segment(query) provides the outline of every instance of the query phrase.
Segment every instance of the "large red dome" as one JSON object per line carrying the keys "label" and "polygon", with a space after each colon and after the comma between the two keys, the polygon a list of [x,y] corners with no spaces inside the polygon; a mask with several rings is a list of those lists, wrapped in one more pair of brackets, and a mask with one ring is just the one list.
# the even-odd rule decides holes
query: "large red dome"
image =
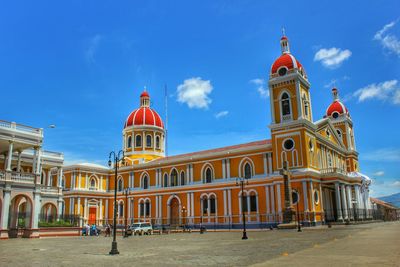
{"label": "large red dome", "polygon": [[271,68],[271,74],[275,74],[281,67],[285,67],[288,69],[286,70],[298,69],[302,69],[302,66],[300,62],[292,55],[288,53],[284,53],[286,54],[282,54],[278,59],[276,59]]}
{"label": "large red dome", "polygon": [[124,128],[132,126],[153,126],[157,127],[164,128],[164,125],[161,118],[158,113],[149,106],[150,104],[150,97],[147,91],[145,91],[140,95],[141,103],[141,107],[131,112],[129,116],[128,116],[124,125]]}

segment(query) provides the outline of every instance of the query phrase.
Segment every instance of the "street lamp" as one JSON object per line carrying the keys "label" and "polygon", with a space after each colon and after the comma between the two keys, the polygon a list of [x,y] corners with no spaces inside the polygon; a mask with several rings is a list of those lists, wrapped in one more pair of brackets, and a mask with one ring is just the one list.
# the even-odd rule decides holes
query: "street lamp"
{"label": "street lamp", "polygon": [[246,231],[245,213],[244,210],[245,209],[244,202],[244,187],[245,183],[248,184],[248,177],[240,177],[236,179],[236,183],[237,187],[239,184],[241,188],[241,198],[242,213],[243,229],[243,233],[242,240],[246,240],[248,239]]}
{"label": "street lamp", "polygon": [[299,206],[299,197],[297,194],[297,204],[296,202],[297,210],[297,214],[298,228],[298,232],[302,232],[301,227],[300,221]]}
{"label": "street lamp", "polygon": [[117,155],[114,151],[110,152],[108,164],[110,168],[112,165],[112,161],[114,161],[115,174],[114,181],[114,204],[113,225],[113,238],[111,251],[109,253],[110,255],[114,255],[119,254],[119,252],[117,248],[116,235],[116,224],[117,204],[117,184],[118,168],[118,164],[120,160],[123,165],[124,163],[124,153],[121,149]]}
{"label": "street lamp", "polygon": [[181,211],[182,213],[182,221],[184,232],[186,229],[186,211],[187,211],[185,206],[183,206]]}
{"label": "street lamp", "polygon": [[128,219],[128,195],[130,191],[130,188],[129,187],[124,189],[125,199],[125,229],[124,236],[125,238],[128,237],[127,231],[128,225],[127,221]]}

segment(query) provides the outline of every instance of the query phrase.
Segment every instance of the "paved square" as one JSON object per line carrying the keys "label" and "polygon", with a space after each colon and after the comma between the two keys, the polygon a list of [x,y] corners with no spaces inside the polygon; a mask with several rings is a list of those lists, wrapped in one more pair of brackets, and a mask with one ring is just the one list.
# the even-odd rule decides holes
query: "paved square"
{"label": "paved square", "polygon": [[102,236],[98,237],[73,237],[30,239],[13,239],[0,241],[0,266],[141,266],[145,265],[156,266],[246,266],[250,265],[271,266],[303,266],[307,265],[326,266],[400,266],[400,222],[392,223],[377,223],[361,225],[325,227],[306,228],[301,234],[294,230],[267,230],[248,233],[249,240],[241,240],[241,232],[209,232],[202,235],[198,233],[181,233],[165,235],[141,236],[135,236],[124,239],[118,236],[118,248],[121,254],[117,256],[108,256],[111,245],[112,238]]}

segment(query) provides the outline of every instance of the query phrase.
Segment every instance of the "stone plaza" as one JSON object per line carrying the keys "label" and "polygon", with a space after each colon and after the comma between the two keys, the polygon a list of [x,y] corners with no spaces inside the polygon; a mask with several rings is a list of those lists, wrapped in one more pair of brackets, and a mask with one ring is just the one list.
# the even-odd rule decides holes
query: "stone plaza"
{"label": "stone plaza", "polygon": [[400,222],[395,222],[350,225],[335,225],[330,228],[324,226],[309,228],[304,228],[302,232],[295,230],[264,230],[248,232],[249,240],[241,240],[241,231],[221,232],[209,231],[202,235],[197,232],[187,233],[179,233],[145,236],[134,236],[127,238],[117,237],[120,255],[114,256],[109,255],[112,238],[102,236],[96,237],[63,237],[32,239],[12,239],[0,241],[0,266],[154,266],[304,266],[308,265],[321,266],[400,266]]}

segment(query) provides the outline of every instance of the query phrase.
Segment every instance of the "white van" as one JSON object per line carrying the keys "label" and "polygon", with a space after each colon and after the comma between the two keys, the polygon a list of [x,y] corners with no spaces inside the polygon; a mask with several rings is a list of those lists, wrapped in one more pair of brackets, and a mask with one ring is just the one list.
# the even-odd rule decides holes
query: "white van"
{"label": "white van", "polygon": [[145,234],[150,235],[153,233],[153,229],[151,223],[147,222],[140,222],[138,223],[134,223],[129,226],[129,231],[135,235],[141,235]]}

